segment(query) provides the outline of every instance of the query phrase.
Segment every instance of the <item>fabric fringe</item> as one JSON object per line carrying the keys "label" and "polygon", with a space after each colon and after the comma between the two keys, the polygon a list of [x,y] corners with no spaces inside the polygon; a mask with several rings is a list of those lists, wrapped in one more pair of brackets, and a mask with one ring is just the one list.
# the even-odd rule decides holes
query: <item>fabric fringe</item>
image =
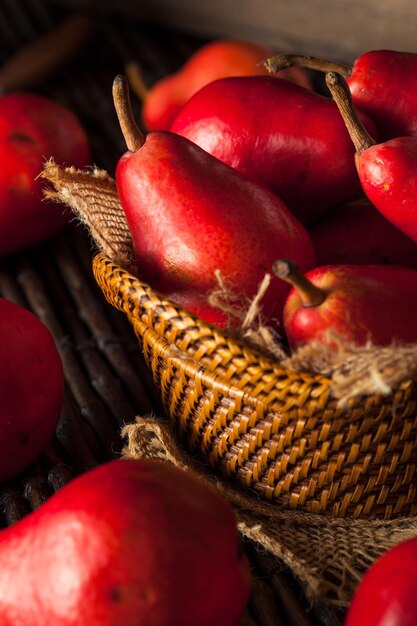
{"label": "fabric fringe", "polygon": [[128,225],[119,201],[115,181],[104,171],[97,168],[90,170],[79,170],[73,167],[65,168],[60,167],[51,159],[46,162],[40,176],[51,184],[53,188],[45,189],[44,194],[47,199],[66,204],[73,210],[77,218],[85,225],[98,248],[116,262],[131,272],[137,272],[137,268],[134,258],[132,241]]}

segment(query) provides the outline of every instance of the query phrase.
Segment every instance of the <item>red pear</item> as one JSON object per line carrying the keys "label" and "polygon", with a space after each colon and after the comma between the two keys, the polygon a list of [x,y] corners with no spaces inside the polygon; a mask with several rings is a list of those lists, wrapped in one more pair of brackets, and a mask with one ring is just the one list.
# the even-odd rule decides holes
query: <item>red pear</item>
{"label": "red pear", "polygon": [[18,305],[0,298],[0,396],[1,400],[0,419],[0,482],[15,476],[29,465],[42,451],[54,433],[63,402],[64,386],[63,368],[60,357],[50,332],[35,315]]}
{"label": "red pear", "polygon": [[[281,197],[293,213],[304,223],[311,223],[328,209],[336,205],[361,195],[361,189],[353,159],[354,151],[349,141],[349,136],[340,119],[336,105],[329,99],[282,79],[265,76],[252,77],[227,78],[212,82],[197,93],[185,104],[170,129],[187,138],[252,180],[264,185]],[[364,115],[364,122],[372,134],[374,130],[372,122]]]}
{"label": "red pear", "polygon": [[386,142],[377,144],[366,130],[358,117],[353,105],[348,86],[344,78],[339,74],[331,72],[326,75],[326,81],[345,122],[356,150],[355,160],[357,169],[365,194],[377,209],[391,222],[410,237],[417,243],[417,137],[399,137]]}
{"label": "red pear", "polygon": [[[180,109],[190,97],[205,85],[217,79],[230,76],[261,75],[266,75],[267,71],[261,63],[265,59],[271,55],[271,50],[250,42],[221,40],[210,42],[197,50],[177,72],[161,79],[146,92],[142,113],[143,120],[148,130],[168,130]],[[307,88],[311,87],[310,82],[305,72],[299,68],[290,68],[279,75]]]}
{"label": "red pear", "polygon": [[345,626],[415,626],[417,613],[417,595],[416,590],[417,568],[417,539],[412,538],[397,545],[381,556],[372,566],[365,575],[356,592],[348,612]]}
{"label": "red pear", "polygon": [[417,269],[417,244],[389,221],[365,198],[361,200],[334,208],[308,229],[316,252],[318,266],[334,264],[393,264]]}
{"label": "red pear", "polygon": [[240,548],[234,513],[227,503],[213,489],[197,478],[166,463],[155,461],[118,460],[103,465],[74,480],[51,498],[36,511],[0,534],[0,623],[4,626],[162,626],[236,626],[250,593],[250,572],[248,562]]}
{"label": "red pear", "polygon": [[302,55],[290,55],[280,54],[266,60],[265,65],[271,73],[303,67],[326,72],[334,72],[342,74],[346,78],[351,92],[354,105],[367,114],[374,121],[379,137],[384,141],[395,137],[409,135],[417,135],[417,90],[413,83],[415,74],[417,70],[417,54],[413,53],[390,50],[372,50],[360,55],[354,63],[353,67],[323,59]]}
{"label": "red pear", "polygon": [[89,163],[90,155],[87,137],[79,122],[73,113],[60,104],[41,96],[22,92],[4,95],[0,99],[0,255],[5,255],[41,241],[56,233],[68,223],[68,217],[56,205],[43,201],[42,184],[38,177],[46,158],[52,157],[60,164],[71,165],[82,168]]}
{"label": "red pear", "polygon": [[365,265],[338,265],[319,267],[304,275],[291,261],[281,260],[275,263],[274,272],[293,286],[284,307],[284,326],[290,346],[294,349],[314,339],[333,347],[336,336],[348,343],[360,345],[370,342],[376,345],[387,345],[393,342],[417,342],[417,330],[415,322],[417,314],[417,270],[397,266]]}
{"label": "red pear", "polygon": [[[242,295],[242,299],[252,298],[280,250],[292,255],[303,268],[314,267],[314,254],[310,240],[304,228],[279,199],[266,189],[250,181],[188,140],[173,133],[157,131],[148,134],[146,140],[139,134],[127,106],[126,81],[121,77],[117,77],[114,84],[115,104],[128,145],[129,151],[120,159],[116,173],[117,187],[131,232],[141,277],[162,293],[195,294],[197,309],[201,311],[201,298],[218,286],[214,274],[220,269],[231,291]],[[267,317],[280,317],[288,288],[275,278],[263,300],[263,309]],[[194,311],[191,300],[189,310]]]}
{"label": "red pear", "polygon": [[417,67],[417,54],[390,50],[377,50],[367,52],[356,59],[349,77],[348,82],[354,104],[369,115],[375,123],[379,135],[382,140],[408,135],[417,136],[417,89],[414,83]]}

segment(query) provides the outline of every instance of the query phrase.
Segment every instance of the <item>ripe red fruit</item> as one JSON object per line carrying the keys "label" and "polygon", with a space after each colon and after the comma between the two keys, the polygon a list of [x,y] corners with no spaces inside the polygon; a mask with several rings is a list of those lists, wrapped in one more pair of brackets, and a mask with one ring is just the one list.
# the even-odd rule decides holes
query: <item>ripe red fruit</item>
{"label": "ripe red fruit", "polygon": [[345,626],[415,626],[417,622],[417,595],[416,590],[417,568],[417,539],[413,538],[399,544],[380,557],[365,575],[357,590],[348,613]]}
{"label": "ripe red fruit", "polygon": [[[270,269],[278,251],[295,259],[305,269],[314,267],[314,254],[309,237],[303,226],[290,212],[281,200],[266,189],[250,181],[185,138],[166,131],[155,131],[144,137],[138,134],[127,108],[126,83],[122,77],[115,78],[115,103],[129,148],[119,161],[116,172],[116,184],[131,233],[141,278],[163,294],[178,294],[191,312],[204,312],[202,298],[218,286],[215,276],[216,270],[220,269],[231,291],[249,299],[256,295],[259,284]],[[262,302],[265,317],[280,318],[288,286],[274,279]],[[125,126],[129,118],[129,130]],[[136,134],[132,143],[129,139]]]}
{"label": "ripe red fruit", "polygon": [[376,50],[366,52],[357,58],[347,80],[354,104],[369,115],[377,127],[378,133],[382,140],[408,135],[417,136],[417,91],[413,84],[414,79],[417,68],[417,54],[390,50]]}
{"label": "ripe red fruit", "polygon": [[77,478],[51,498],[34,513],[0,533],[0,621],[3,626],[42,626],[49,624],[61,626],[235,626],[250,594],[250,572],[247,559],[241,550],[233,511],[218,493],[199,479],[166,463],[155,461],[118,460],[103,465]]}
{"label": "ripe red fruit", "polygon": [[377,209],[390,221],[417,243],[417,136],[415,137],[400,137],[381,144],[373,145],[357,154],[355,158],[358,172],[364,192]]}
{"label": "ripe red fruit", "polygon": [[335,72],[345,77],[349,87],[354,105],[369,116],[375,124],[378,135],[382,141],[397,137],[409,135],[417,136],[417,91],[414,87],[413,83],[417,65],[417,53],[412,53],[384,49],[368,51],[358,57],[354,63],[353,67],[323,59],[302,55],[291,55],[280,54],[266,60],[265,65],[271,73],[303,67],[326,72]]}
{"label": "ripe red fruit", "polygon": [[[259,63],[271,55],[271,50],[250,42],[220,40],[211,42],[197,50],[177,72],[161,79],[147,92],[142,111],[143,120],[148,130],[168,130],[180,109],[190,97],[205,85],[219,78],[230,76],[261,75],[267,74],[266,69]],[[279,75],[308,88],[310,83],[305,72],[299,68],[292,68]]]}
{"label": "ripe red fruit", "polygon": [[395,266],[383,265],[338,265],[319,267],[309,272],[304,276],[292,262],[283,260],[275,262],[274,269],[277,275],[294,286],[286,301],[284,309],[284,325],[291,348],[295,348],[316,339],[327,345],[334,346],[335,335],[346,342],[358,345],[362,345],[369,341],[376,345],[386,345],[395,341],[408,342],[417,342],[417,329],[414,321],[417,316],[417,270]]}
{"label": "ripe red fruit", "polygon": [[51,334],[35,315],[23,308],[4,299],[0,299],[0,397],[1,401],[0,416],[0,480],[4,481],[16,475],[30,464],[41,452],[54,432],[63,403],[64,381],[62,363]]}
{"label": "ripe red fruit", "polygon": [[341,75],[331,72],[326,75],[326,81],[348,130],[356,150],[355,161],[362,187],[366,195],[376,208],[391,222],[410,237],[417,243],[417,136],[401,137],[395,138],[383,143],[377,144],[367,132],[358,118],[351,97],[347,83]]}
{"label": "ripe red fruit", "polygon": [[0,97],[0,255],[5,255],[41,241],[59,231],[68,221],[68,217],[57,204],[43,202],[42,183],[37,179],[46,158],[53,157],[58,163],[83,167],[89,163],[90,156],[87,137],[74,114],[60,104],[41,96],[27,93],[11,93]]}
{"label": "ripe red fruit", "polygon": [[[354,162],[354,150],[335,103],[329,99],[287,81],[269,76],[226,78],[212,82],[197,93],[183,106],[170,130],[185,137],[253,181],[268,187],[282,199],[293,213],[305,224],[311,224],[328,209],[362,195],[362,191]],[[364,114],[364,121],[370,132],[374,133],[373,123]]]}

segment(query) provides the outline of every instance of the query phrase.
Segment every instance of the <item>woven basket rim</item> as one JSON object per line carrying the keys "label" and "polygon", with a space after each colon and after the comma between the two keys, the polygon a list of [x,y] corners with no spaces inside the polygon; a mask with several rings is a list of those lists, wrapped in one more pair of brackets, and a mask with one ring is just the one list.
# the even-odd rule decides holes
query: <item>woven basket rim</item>
{"label": "woven basket rim", "polygon": [[[192,320],[200,331],[207,330],[209,334],[219,338],[233,352],[239,352],[251,357],[265,367],[279,372],[284,375],[289,375],[293,374],[298,377],[303,374],[303,370],[297,370],[285,367],[273,355],[249,345],[245,340],[226,330],[220,329],[213,324],[205,321],[196,315],[178,306],[148,284],[124,268],[117,262],[103,252],[96,252],[93,257],[92,266],[96,280],[100,283],[101,266],[105,263],[110,264],[115,272],[122,278],[129,281],[132,285],[132,298],[136,296],[133,292],[134,287],[146,291],[149,295],[159,298],[163,307],[169,309],[175,314],[172,319],[175,326],[176,316]],[[127,299],[117,298],[112,304],[130,318],[133,316]],[[321,382],[330,385],[330,377],[319,373],[313,373]],[[116,297],[118,287],[114,286],[113,290]],[[164,337],[154,327],[153,328],[157,335]],[[307,374],[312,375],[308,371],[304,370]]]}

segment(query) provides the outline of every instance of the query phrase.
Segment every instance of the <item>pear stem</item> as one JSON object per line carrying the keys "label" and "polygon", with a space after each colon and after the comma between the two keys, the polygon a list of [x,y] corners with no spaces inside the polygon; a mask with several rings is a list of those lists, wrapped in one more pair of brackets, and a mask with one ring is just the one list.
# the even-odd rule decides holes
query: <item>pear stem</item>
{"label": "pear stem", "polygon": [[352,102],[351,94],[347,83],[343,76],[334,72],[330,72],[326,74],[326,83],[337,106],[341,114],[355,148],[356,152],[360,155],[371,146],[376,145],[376,141],[370,135],[359,118]]}
{"label": "pear stem", "polygon": [[132,152],[136,152],[141,148],[145,141],[145,137],[143,133],[136,124],[131,107],[128,81],[125,76],[117,75],[113,82],[113,98],[114,104],[121,128],[128,150]]}
{"label": "pear stem", "polygon": [[146,85],[139,65],[135,61],[131,61],[126,64],[125,68],[125,72],[129,82],[131,88],[137,97],[143,102],[145,101],[148,95],[149,91],[147,85]]}
{"label": "pear stem", "polygon": [[269,58],[263,62],[267,70],[271,73],[275,73],[281,70],[296,66],[326,72],[334,71],[345,76],[350,76],[351,72],[351,66],[311,56],[290,54],[279,54]]}
{"label": "pear stem", "polygon": [[302,303],[304,307],[312,307],[319,306],[326,298],[326,293],[320,288],[315,285],[304,275],[296,264],[289,260],[282,259],[275,262],[273,266],[273,271],[276,276],[287,282],[298,290]]}

